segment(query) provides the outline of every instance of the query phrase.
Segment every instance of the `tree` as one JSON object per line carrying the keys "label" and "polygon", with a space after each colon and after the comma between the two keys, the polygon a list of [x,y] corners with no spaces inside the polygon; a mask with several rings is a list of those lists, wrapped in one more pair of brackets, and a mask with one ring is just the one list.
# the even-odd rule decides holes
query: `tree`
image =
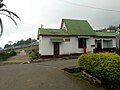
{"label": "tree", "polygon": [[29,37],[25,42],[25,44],[30,44],[32,41],[31,37],[30,39]]}
{"label": "tree", "polygon": [[8,41],[8,42],[10,45],[10,47],[13,42],[12,41]]}
{"label": "tree", "polygon": [[114,26],[112,25],[108,27],[107,30],[113,30],[117,31],[117,26]]}
{"label": "tree", "polygon": [[5,44],[4,48],[9,48],[11,46],[9,44]]}
{"label": "tree", "polygon": [[[16,23],[15,18],[18,18],[20,20],[19,16],[15,13],[13,12],[8,10],[6,6],[3,2],[3,0],[0,0],[0,14],[5,16],[11,19],[15,24],[17,27],[17,21]],[[2,36],[3,30],[3,25],[1,17],[0,18],[0,30],[1,28],[0,33],[0,38]]]}
{"label": "tree", "polygon": [[119,28],[120,30],[120,23],[119,26],[116,28]]}

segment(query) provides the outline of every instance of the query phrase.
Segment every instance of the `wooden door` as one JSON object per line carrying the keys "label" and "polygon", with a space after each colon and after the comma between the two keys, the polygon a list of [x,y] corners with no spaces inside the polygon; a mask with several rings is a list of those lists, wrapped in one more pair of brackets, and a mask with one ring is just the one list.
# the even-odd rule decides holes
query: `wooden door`
{"label": "wooden door", "polygon": [[60,43],[56,42],[54,44],[54,57],[59,57],[59,44]]}

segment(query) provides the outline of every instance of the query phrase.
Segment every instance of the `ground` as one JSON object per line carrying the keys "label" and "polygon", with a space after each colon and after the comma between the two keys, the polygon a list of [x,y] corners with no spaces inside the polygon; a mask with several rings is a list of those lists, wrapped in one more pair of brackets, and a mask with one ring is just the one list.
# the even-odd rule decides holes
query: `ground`
{"label": "ground", "polygon": [[0,90],[83,90],[83,88],[79,85],[74,82],[68,77],[66,76],[65,72],[59,69],[60,68],[62,68],[60,67],[64,65],[61,65],[57,66],[58,62],[57,61],[53,61],[57,63],[52,66],[51,65],[52,60],[49,65],[46,63],[50,63],[49,62],[45,63],[46,62],[42,63],[26,64],[22,64],[10,65],[0,66]]}
{"label": "ground", "polygon": [[[68,59],[68,57],[66,61],[66,58],[52,59],[46,59],[44,59],[48,61],[44,62],[36,63],[23,64],[23,62],[28,62],[30,60],[25,53],[26,52],[21,52],[16,56],[11,58],[7,61],[7,65],[3,62],[5,64],[0,65],[0,90],[88,90],[90,89],[85,89],[85,85],[84,87],[81,83],[75,82],[77,81],[73,79],[70,74],[60,69],[67,67],[70,67],[77,66],[77,59]],[[18,64],[13,64],[15,62],[20,63]],[[101,90],[103,89],[98,89]],[[24,55],[24,59],[23,57]],[[43,59],[42,61],[44,61]],[[11,63],[12,62],[12,65]],[[11,64],[8,64],[9,63]]]}

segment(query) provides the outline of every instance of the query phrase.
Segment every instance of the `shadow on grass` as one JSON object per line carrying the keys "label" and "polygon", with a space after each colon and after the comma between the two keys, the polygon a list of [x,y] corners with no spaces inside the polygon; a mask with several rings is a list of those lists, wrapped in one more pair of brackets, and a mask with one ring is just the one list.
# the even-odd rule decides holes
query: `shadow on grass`
{"label": "shadow on grass", "polygon": [[84,90],[107,90],[105,89],[100,85],[94,83],[87,80],[82,77],[82,73],[81,72],[83,69],[76,67],[78,68],[74,67],[76,68],[65,68],[61,70],[64,70],[67,76],[71,79],[78,83],[78,84],[84,88]]}

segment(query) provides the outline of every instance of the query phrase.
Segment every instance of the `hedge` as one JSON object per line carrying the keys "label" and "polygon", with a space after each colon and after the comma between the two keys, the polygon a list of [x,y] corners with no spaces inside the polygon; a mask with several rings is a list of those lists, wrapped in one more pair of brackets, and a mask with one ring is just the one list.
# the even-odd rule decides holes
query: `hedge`
{"label": "hedge", "polygon": [[1,51],[0,54],[0,60],[6,60],[8,58],[12,56],[15,56],[16,54],[16,52],[12,50],[13,51]]}
{"label": "hedge", "polygon": [[83,69],[90,73],[92,75],[102,80],[103,81],[108,81],[116,83],[120,83],[120,56],[115,53],[111,53],[105,52],[107,53],[90,53],[81,55],[78,59],[78,65]]}

